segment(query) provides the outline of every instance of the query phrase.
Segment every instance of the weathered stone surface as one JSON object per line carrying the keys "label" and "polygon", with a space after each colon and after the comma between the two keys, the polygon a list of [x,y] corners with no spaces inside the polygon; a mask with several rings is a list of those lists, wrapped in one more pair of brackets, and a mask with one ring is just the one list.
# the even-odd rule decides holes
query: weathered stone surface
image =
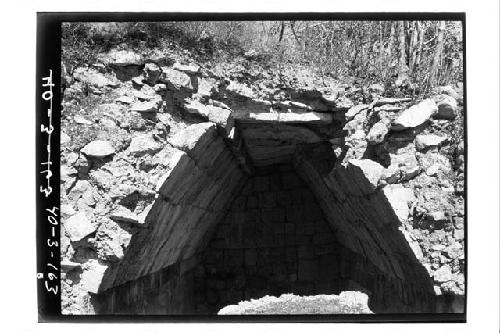
{"label": "weathered stone surface", "polygon": [[120,200],[128,196],[137,191],[137,187],[127,184],[119,184],[116,186],[111,187],[109,194],[110,198],[117,200]]}
{"label": "weathered stone surface", "polygon": [[251,113],[263,113],[276,112],[276,110],[273,110],[272,105],[273,105],[270,101],[261,99],[254,98],[250,98],[242,95],[237,95],[237,97],[234,97],[229,105],[230,109],[234,111],[236,114],[247,115]]}
{"label": "weathered stone surface", "polygon": [[[442,294],[455,296],[456,295],[464,295],[464,284],[456,280],[463,280],[457,278],[459,277],[455,276],[454,275],[454,280],[448,281],[441,284],[440,287]],[[454,298],[454,302],[452,304],[452,309],[457,312],[461,312],[464,307],[463,298],[461,302],[459,300],[462,298],[456,297],[452,297]]]}
{"label": "weathered stone surface", "polygon": [[403,130],[411,128],[414,128],[423,124],[429,120],[433,114],[437,113],[437,106],[434,101],[430,99],[426,99],[418,104],[414,105],[407,109],[402,112],[397,119],[393,122],[392,129],[395,130]]}
{"label": "weathered stone surface", "polygon": [[[154,155],[152,162],[152,165],[160,165],[166,167],[172,166],[171,162],[172,160],[177,161],[176,153],[177,154],[182,154],[183,152],[175,148],[168,144],[163,147],[161,151]],[[172,165],[175,166],[175,164]]]}
{"label": "weathered stone surface", "polygon": [[113,65],[117,66],[140,65],[143,63],[143,59],[141,55],[136,53],[132,51],[124,50],[112,50],[107,54],[106,59],[107,63]]}
{"label": "weathered stone surface", "polygon": [[276,127],[271,125],[267,126],[261,125],[256,125],[243,129],[243,136],[250,141],[253,140],[260,142],[265,142],[274,140],[283,143],[283,145],[296,143],[312,143],[320,141],[320,137],[314,132],[306,128],[287,125],[279,125],[279,131],[276,131]]}
{"label": "weathered stone surface", "polygon": [[441,244],[436,244],[432,246],[431,245],[431,250],[434,251],[439,252],[443,251],[446,247],[445,245]]}
{"label": "weathered stone surface", "polygon": [[[347,109],[353,106],[352,101],[344,96],[339,96],[338,91],[334,89],[318,89],[314,87],[298,87],[290,91],[290,97],[295,102],[305,105],[312,110],[319,112],[333,112],[334,108],[341,109]],[[292,110],[292,112],[296,112],[296,110]]]}
{"label": "weathered stone surface", "polygon": [[378,183],[384,172],[384,167],[378,163],[369,159],[365,159],[357,160],[354,159],[349,161],[347,166],[348,170],[351,169],[355,169],[360,171],[371,186],[371,190],[376,190]]}
{"label": "weathered stone surface", "polygon": [[109,218],[114,221],[117,222],[135,223],[139,223],[139,219],[138,216],[128,209],[124,207],[120,206],[120,207],[110,213]]}
{"label": "weathered stone surface", "polygon": [[330,114],[326,114],[314,112],[302,113],[304,114],[296,113],[289,113],[279,114],[279,122],[287,122],[291,123],[295,122],[323,123],[327,123],[332,121],[332,117]]}
{"label": "weathered stone surface", "polygon": [[185,109],[190,113],[199,115],[206,118],[211,122],[224,126],[227,126],[230,122],[231,111],[230,110],[211,105],[205,105],[197,101],[190,101],[190,103],[185,105]]}
{"label": "weathered stone surface", "polygon": [[61,131],[60,141],[61,145],[65,145],[69,143],[70,141],[71,143],[71,139],[65,132]]}
{"label": "weathered stone surface", "polygon": [[142,134],[132,138],[129,148],[130,153],[136,156],[140,156],[148,153],[153,154],[161,150],[161,146],[154,138],[151,134]]}
{"label": "weathered stone surface", "polygon": [[442,95],[438,97],[436,101],[438,109],[436,114],[432,118],[439,119],[451,120],[456,117],[457,109],[457,103],[455,99],[451,96],[446,95]]}
{"label": "weathered stone surface", "polygon": [[246,142],[247,152],[255,165],[268,165],[273,163],[291,161],[296,149],[299,145],[313,143],[321,141],[319,135],[313,131],[304,127],[285,124],[247,124],[242,131],[242,136]]}
{"label": "weathered stone surface", "polygon": [[392,149],[389,151],[389,155],[391,164],[389,168],[399,169],[400,171],[402,181],[406,181],[411,179],[418,175],[421,171],[420,161],[416,159],[416,149],[413,143],[410,142],[399,148]]}
{"label": "weathered stone surface", "polygon": [[124,248],[129,244],[131,237],[130,233],[123,229],[116,223],[110,219],[104,218],[106,219],[101,219],[101,223],[96,233],[96,248],[99,259],[110,262],[115,262],[123,258],[124,252]]}
{"label": "weathered stone surface", "polygon": [[236,81],[230,81],[230,84],[225,88],[227,92],[232,93],[230,94],[238,95],[252,99],[256,98],[256,96],[252,89],[246,85],[238,82]]}
{"label": "weathered stone surface", "polygon": [[79,67],[74,71],[73,75],[75,79],[82,82],[97,88],[111,87],[113,88],[119,86],[119,82],[110,78],[99,72],[93,69]]}
{"label": "weathered stone surface", "polygon": [[379,83],[373,83],[375,84],[371,84],[368,88],[369,91],[376,94],[381,95],[384,93],[385,89],[383,85]]}
{"label": "weathered stone surface", "polygon": [[82,240],[82,239],[96,231],[96,227],[94,226],[89,218],[87,218],[86,214],[82,212],[79,212],[66,220],[63,224],[64,228],[70,239],[73,242]]}
{"label": "weathered stone surface", "polygon": [[421,134],[416,136],[415,141],[415,146],[419,151],[424,150],[432,147],[436,147],[444,141],[448,139],[445,137],[432,134]]}
{"label": "weathered stone surface", "polygon": [[273,108],[278,108],[280,111],[285,112],[302,112],[313,111],[312,107],[306,104],[300,102],[292,101],[281,101],[283,102],[278,102],[274,104],[273,103]]}
{"label": "weathered stone surface", "polygon": [[139,90],[134,90],[133,94],[135,98],[136,98],[140,101],[153,101],[151,100],[160,101],[161,99],[159,95],[158,95],[154,89],[149,86],[144,86]]}
{"label": "weathered stone surface", "polygon": [[411,204],[415,199],[414,193],[410,188],[406,188],[399,184],[395,184],[393,185],[388,185],[383,188],[383,192],[387,199],[387,200],[392,207],[396,215],[399,219],[402,222],[406,221],[410,213],[410,208]]}
{"label": "weathered stone surface", "polygon": [[350,108],[345,114],[346,120],[350,120],[355,117],[358,113],[368,108],[369,106],[370,105],[361,104],[360,105],[356,105]]}
{"label": "weathered stone surface", "polygon": [[160,67],[154,63],[147,63],[144,68],[145,77],[144,81],[149,84],[151,85],[155,85],[155,84],[158,80],[160,76],[162,71]]}
{"label": "weathered stone surface", "polygon": [[[218,91],[218,85],[217,81],[213,78],[207,78],[203,77],[198,80],[198,86],[197,95],[201,97],[206,98],[210,97],[214,93]],[[224,103],[217,101],[213,100],[215,101],[212,101],[213,105],[218,106],[216,103]],[[228,108],[227,106],[224,108]]]}
{"label": "weathered stone surface", "polygon": [[424,260],[424,255],[420,246],[418,242],[412,239],[409,239],[407,238],[408,243],[411,249],[415,255],[416,259],[420,261]]}
{"label": "weathered stone surface", "polygon": [[440,169],[440,165],[436,164],[428,167],[425,171],[425,173],[429,176],[435,176],[439,173]]}
{"label": "weathered stone surface", "polygon": [[75,115],[74,120],[77,124],[86,125],[91,125],[92,123],[93,122],[87,119],[82,116],[76,116]]}
{"label": "weathered stone surface", "polygon": [[369,144],[378,144],[384,141],[384,139],[389,130],[387,126],[384,121],[380,121],[373,125],[373,126],[370,130],[366,138]]}
{"label": "weathered stone surface", "polygon": [[250,314],[281,315],[314,314],[367,314],[372,313],[368,306],[368,296],[362,292],[348,291],[344,291],[337,295],[298,296],[291,294],[284,294],[279,297],[271,296],[265,296],[256,300],[238,302],[238,305],[228,305],[219,311],[217,315],[246,315]]}
{"label": "weathered stone surface", "polygon": [[207,133],[215,131],[215,124],[208,122],[206,123],[202,123],[191,125],[186,128],[168,140],[171,145],[184,151],[189,151],[193,149],[200,138]]}
{"label": "weathered stone surface", "polygon": [[402,107],[400,106],[388,104],[384,104],[384,105],[377,107],[376,107],[373,109],[377,112],[382,112],[380,111],[387,112],[398,112],[402,110]]}
{"label": "weathered stone surface", "polygon": [[414,178],[422,172],[422,170],[419,165],[415,165],[411,166],[406,166],[400,169],[402,173],[402,177],[401,180],[406,181],[410,180]]}
{"label": "weathered stone surface", "polygon": [[91,142],[81,149],[81,152],[85,154],[87,156],[95,158],[103,158],[114,154],[115,150],[109,141],[97,140]]}
{"label": "weathered stone surface", "polygon": [[183,65],[177,62],[173,64],[173,69],[176,70],[183,72],[189,75],[195,75],[200,73],[200,66],[193,64],[187,65]]}
{"label": "weathered stone surface", "polygon": [[105,272],[108,266],[100,264],[97,260],[91,258],[83,267],[83,272],[81,275],[81,289],[87,292],[97,293]]}
{"label": "weathered stone surface", "polygon": [[[335,100],[335,107],[341,109],[348,109],[354,106],[354,102],[349,98],[348,98],[345,96],[341,96]],[[323,110],[321,111],[325,111],[327,110]]]}
{"label": "weathered stone surface", "polygon": [[440,94],[444,94],[450,96],[456,100],[460,98],[460,96],[455,90],[452,86],[448,85],[449,86],[445,86],[437,87],[435,90],[436,92]]}
{"label": "weathered stone surface", "polygon": [[167,67],[162,67],[162,72],[158,81],[166,83],[169,88],[175,91],[183,90],[192,91],[194,87],[192,86],[190,77],[186,73]]}
{"label": "weathered stone surface", "polygon": [[427,217],[432,221],[439,222],[446,221],[447,219],[446,215],[444,211],[435,211],[427,213]]}
{"label": "weathered stone surface", "polygon": [[81,265],[80,263],[76,263],[68,260],[65,260],[61,261],[61,268],[63,272],[69,272],[75,269],[80,268],[81,270]]}
{"label": "weathered stone surface", "polygon": [[78,172],[76,168],[65,166],[67,165],[61,165],[60,171],[61,189],[64,189],[65,192],[68,192],[75,183]]}
{"label": "weathered stone surface", "polygon": [[135,103],[131,106],[130,111],[132,111],[142,113],[158,112],[161,104],[161,101],[157,100],[152,100],[154,101],[140,102]]}
{"label": "weathered stone surface", "polygon": [[372,105],[375,107],[384,105],[389,104],[395,104],[409,102],[413,100],[410,98],[381,98],[375,101],[374,101]]}
{"label": "weathered stone surface", "polygon": [[141,76],[136,76],[131,79],[131,80],[134,85],[141,87],[144,85],[144,78]]}
{"label": "weathered stone surface", "polygon": [[105,55],[102,59],[105,65],[109,66],[114,72],[119,80],[124,81],[132,80],[131,79],[140,75],[140,69],[144,62],[142,55],[129,50],[119,50],[113,49]]}
{"label": "weathered stone surface", "polygon": [[397,165],[392,164],[388,167],[387,167],[383,174],[381,178],[381,182],[382,180],[384,181],[388,184],[392,184],[398,182],[401,177],[401,171]]}
{"label": "weathered stone surface", "polygon": [[107,115],[119,119],[124,110],[124,108],[121,104],[117,103],[105,103],[97,105],[96,110],[99,114]]}
{"label": "weathered stone surface", "polygon": [[450,161],[447,157],[441,154],[435,150],[428,150],[425,154],[421,153],[418,160],[420,165],[427,170],[430,168],[435,171],[450,172],[452,168]]}
{"label": "weathered stone surface", "polygon": [[[181,168],[191,165],[192,161],[187,155],[186,153],[180,150],[177,150],[170,159],[166,161],[167,165],[167,170],[158,180],[155,189],[156,192],[162,193],[162,188],[164,189],[163,195],[168,196],[167,188],[172,187],[167,181],[175,182],[175,180],[180,178],[179,174],[183,173],[182,172]],[[179,166],[179,168],[175,167]]]}
{"label": "weathered stone surface", "polygon": [[214,106],[209,105],[207,106],[208,110],[208,120],[214,123],[221,125],[225,127],[231,127],[232,123],[231,112],[230,110]]}
{"label": "weathered stone surface", "polygon": [[433,277],[434,281],[439,282],[437,283],[442,283],[453,280],[453,275],[450,266],[446,265],[443,265],[443,266],[434,272]]}
{"label": "weathered stone surface", "polygon": [[111,173],[107,171],[102,169],[97,169],[99,170],[93,170],[89,172],[89,178],[99,187],[103,189],[108,190],[112,187],[116,179]]}
{"label": "weathered stone surface", "polygon": [[458,258],[463,255],[463,246],[457,241],[450,246],[446,248],[443,252],[444,255],[448,258],[454,260]]}
{"label": "weathered stone surface", "polygon": [[116,128],[117,126],[116,122],[113,119],[105,117],[103,119],[99,120],[99,122],[104,128],[111,129]]}
{"label": "weathered stone surface", "polygon": [[458,241],[462,241],[464,238],[464,231],[463,229],[459,230],[457,229],[456,231],[455,229],[453,235],[456,240]]}
{"label": "weathered stone surface", "polygon": [[71,205],[67,204],[62,204],[61,207],[61,213],[64,219],[65,218],[69,217],[75,214],[76,212]]}
{"label": "weathered stone surface", "polygon": [[331,123],[333,118],[331,114],[324,113],[310,112],[304,113],[241,113],[233,114],[234,118],[242,121],[253,122],[270,122],[293,123],[303,123],[320,124],[324,124]]}
{"label": "weathered stone surface", "polygon": [[78,180],[71,190],[67,195],[68,199],[75,203],[85,196],[86,194],[91,193],[92,189],[92,187],[89,182],[88,180]]}
{"label": "weathered stone surface", "polygon": [[134,98],[126,95],[124,95],[115,99],[116,102],[119,102],[125,104],[130,104],[134,102]]}

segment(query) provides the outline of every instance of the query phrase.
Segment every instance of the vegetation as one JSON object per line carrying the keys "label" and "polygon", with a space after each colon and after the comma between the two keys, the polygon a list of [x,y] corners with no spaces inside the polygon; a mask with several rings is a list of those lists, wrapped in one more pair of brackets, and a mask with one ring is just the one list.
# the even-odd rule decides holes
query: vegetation
{"label": "vegetation", "polygon": [[96,54],[113,47],[152,48],[168,49],[175,47],[187,49],[200,60],[223,61],[248,52],[278,68],[283,63],[308,66],[320,74],[340,79],[348,77],[423,91],[427,91],[434,86],[450,84],[462,80],[463,63],[462,28],[461,22],[429,21],[207,21],[190,22],[132,23],[66,23],[63,27],[63,60],[67,66],[92,63]]}

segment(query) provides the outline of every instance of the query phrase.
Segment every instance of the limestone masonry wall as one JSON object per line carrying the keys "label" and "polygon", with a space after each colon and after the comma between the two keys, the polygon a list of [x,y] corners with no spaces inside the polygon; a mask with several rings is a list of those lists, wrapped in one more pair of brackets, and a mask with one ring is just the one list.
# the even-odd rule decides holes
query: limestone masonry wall
{"label": "limestone masonry wall", "polygon": [[[374,241],[360,225],[339,227],[349,218],[341,214],[358,214],[340,212],[327,223],[320,203],[327,198],[325,194],[318,200],[307,184],[297,174],[291,165],[276,165],[255,171],[232,202],[227,213],[218,223],[205,250],[185,260],[180,261],[153,273],[107,291],[100,296],[103,300],[99,313],[215,313],[226,305],[270,295],[292,293],[300,295],[337,294],[344,290],[360,290],[370,295],[370,308],[379,313],[395,311],[432,311],[434,304],[430,280],[416,259],[411,259],[411,252],[395,252],[399,245],[397,237],[389,245],[381,239]],[[345,228],[350,228],[349,243],[344,239],[338,240],[337,235],[345,237]],[[381,246],[391,246],[384,251],[383,258],[377,258]],[[405,242],[404,238],[400,234],[399,241]],[[373,231],[380,237],[379,231]]]}
{"label": "limestone masonry wall", "polygon": [[[362,161],[352,160],[347,167],[339,166],[333,169],[328,168],[330,163],[325,157],[322,146],[303,152],[295,162],[298,171],[314,193],[324,214],[338,241],[346,250],[343,255],[350,264],[350,268],[354,279],[371,291],[371,308],[376,312],[433,312],[434,302],[432,283],[425,269],[416,258],[414,251],[402,232],[397,214],[398,208],[377,185],[381,174],[374,165],[364,166]],[[408,207],[405,202],[406,211],[408,215]]]}
{"label": "limestone masonry wall", "polygon": [[105,290],[172,265],[181,260],[190,258],[208,242],[208,237],[216,222],[224,215],[225,209],[235,192],[245,182],[245,174],[240,168],[236,160],[217,133],[214,126],[209,123],[202,123],[188,128],[189,133],[183,132],[178,136],[171,139],[172,146],[179,148],[175,166],[160,182],[158,188],[158,197],[146,220],[146,227],[132,237],[128,250],[128,254],[119,264],[108,269],[103,279],[100,290]]}
{"label": "limestone masonry wall", "polygon": [[269,169],[258,172],[250,178],[238,197],[234,200],[228,213],[220,222],[212,239],[203,257],[205,278],[200,287],[201,294],[207,296],[203,304],[211,312],[216,312],[225,305],[245,299],[258,298],[268,294],[279,295],[292,292],[297,294],[308,295],[324,293],[338,293],[348,285],[340,276],[340,247],[324,218],[314,195],[289,165],[276,165]]}

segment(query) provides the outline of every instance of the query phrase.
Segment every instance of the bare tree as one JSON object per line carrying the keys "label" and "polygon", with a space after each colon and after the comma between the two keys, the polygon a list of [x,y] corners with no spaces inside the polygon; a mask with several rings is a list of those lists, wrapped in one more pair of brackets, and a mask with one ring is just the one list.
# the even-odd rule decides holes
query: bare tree
{"label": "bare tree", "polygon": [[409,75],[412,75],[413,72],[415,67],[417,48],[418,31],[417,26],[417,22],[413,21],[412,23],[411,21],[411,32],[409,50]]}
{"label": "bare tree", "polygon": [[418,67],[420,65],[421,57],[423,50],[424,39],[425,33],[425,25],[421,22],[417,21],[418,39],[418,45],[416,53],[416,57],[415,61],[414,66]]}
{"label": "bare tree", "polygon": [[400,77],[406,74],[406,67],[407,69],[406,60],[406,51],[405,30],[405,26],[404,21],[399,21],[398,24],[398,30],[399,52],[399,64],[398,76]]}
{"label": "bare tree", "polygon": [[282,21],[281,23],[281,27],[280,32],[278,44],[280,44],[282,40],[284,35],[285,25],[285,21]]}
{"label": "bare tree", "polygon": [[437,76],[439,67],[440,59],[442,54],[444,43],[444,33],[446,26],[445,21],[441,21],[437,23],[437,36],[436,47],[430,71],[429,78],[429,86],[435,86],[437,82]]}

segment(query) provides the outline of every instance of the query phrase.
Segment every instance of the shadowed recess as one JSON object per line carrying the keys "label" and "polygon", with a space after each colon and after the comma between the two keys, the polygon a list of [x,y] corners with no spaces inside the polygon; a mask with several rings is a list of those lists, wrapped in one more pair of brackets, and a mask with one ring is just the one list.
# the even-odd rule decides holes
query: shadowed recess
{"label": "shadowed recess", "polygon": [[146,227],[134,234],[124,259],[107,269],[98,294],[92,297],[99,313],[128,314],[214,314],[226,305],[264,296],[291,293],[299,295],[337,294],[347,290],[362,291],[368,295],[370,309],[376,313],[433,312],[435,299],[430,278],[424,267],[419,263],[399,227],[400,221],[382,190],[370,182],[370,177],[356,164],[338,165],[327,137],[341,137],[341,132],[332,120],[305,125],[295,120],[246,119],[235,117],[234,135],[229,137],[210,122],[193,125],[169,142],[179,151],[171,171],[166,174],[155,203],[146,220]]}

